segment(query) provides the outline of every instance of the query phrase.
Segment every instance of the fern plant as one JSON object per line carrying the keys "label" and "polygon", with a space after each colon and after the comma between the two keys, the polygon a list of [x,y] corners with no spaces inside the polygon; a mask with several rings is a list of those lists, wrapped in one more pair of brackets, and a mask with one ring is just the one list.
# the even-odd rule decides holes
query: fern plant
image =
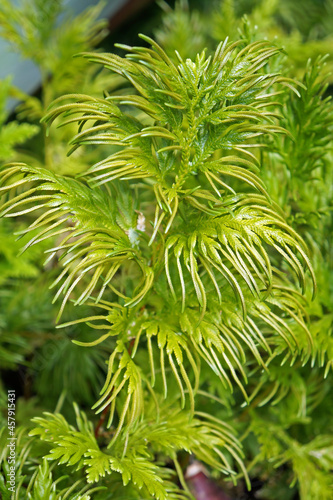
{"label": "fern plant", "polygon": [[171,57],[176,48],[183,57],[195,57],[196,53],[206,46],[213,48],[216,43],[227,37],[232,41],[237,41],[239,37],[239,32],[243,30],[243,23],[246,19],[250,31],[247,35],[256,40],[268,39],[273,40],[278,40],[279,45],[285,49],[288,54],[288,59],[285,63],[285,68],[293,75],[301,76],[309,58],[314,60],[327,54],[328,78],[332,82],[332,42],[333,38],[332,25],[333,6],[331,0],[306,0],[301,3],[295,0],[214,0],[208,3],[197,2],[193,0],[177,0],[174,9],[164,0],[159,1],[164,13],[162,21],[155,30],[156,37]]}
{"label": "fern plant", "polygon": [[[248,43],[244,37],[234,43],[222,42],[210,56],[204,50],[193,59],[184,59],[177,51],[171,57],[151,38],[141,35],[146,47],[117,46],[127,51],[126,57],[107,53],[85,53],[80,56],[99,64],[120,76],[118,88],[102,97],[73,93],[54,100],[42,122],[77,129],[70,142],[70,155],[80,148],[102,147],[108,155],[77,175],[63,175],[35,164],[13,163],[4,166],[1,173],[2,216],[29,218],[29,225],[18,233],[29,239],[23,250],[43,241],[47,245],[48,262],[58,255],[61,266],[51,288],[56,288],[55,300],[60,299],[59,322],[72,302],[76,306],[88,305],[91,312],[62,322],[58,328],[77,328],[76,344],[88,349],[105,345],[109,354],[105,382],[90,418],[75,405],[76,425],[56,411],[33,419],[35,427],[29,432],[33,446],[43,445],[43,457],[58,464],[51,473],[46,462],[40,464],[25,491],[22,481],[18,495],[38,498],[39,482],[55,498],[62,498],[57,485],[64,464],[72,469],[80,481],[84,472],[87,484],[97,482],[108,489],[90,490],[94,498],[145,498],[170,499],[193,498],[183,474],[190,454],[218,472],[234,480],[242,476],[250,487],[245,461],[249,470],[268,459],[276,465],[292,461],[296,479],[302,477],[302,455],[310,466],[313,454],[326,447],[324,467],[318,474],[322,498],[328,498],[330,486],[327,474],[333,460],[328,436],[321,435],[307,447],[293,440],[281,426],[256,410],[268,403],[285,405],[289,427],[307,417],[300,404],[296,411],[292,407],[296,387],[301,387],[310,361],[314,364],[322,348],[309,324],[307,300],[316,297],[316,281],[309,253],[314,255],[313,240],[293,228],[294,220],[270,184],[275,166],[287,159],[289,169],[297,168],[298,150],[291,145],[300,143],[300,128],[293,126],[298,107],[306,106],[316,93],[311,109],[318,108],[318,117],[326,104],[315,86],[317,74],[300,84],[284,74],[279,49],[265,40]],[[251,432],[262,444],[274,433],[273,449],[262,447],[250,465],[247,439]],[[323,166],[308,159],[309,168],[301,159],[298,167],[309,172]],[[87,324],[92,333],[89,340],[80,336],[80,325]],[[312,383],[314,403],[319,373],[306,379]],[[235,428],[244,433],[245,456]],[[72,482],[63,498],[74,492],[80,483]],[[88,486],[74,498],[88,498]],[[281,104],[287,106],[291,116],[281,114]],[[327,148],[329,141],[323,142],[318,131],[318,143]],[[309,493],[303,479],[304,498]],[[51,475],[58,469],[56,482]]]}

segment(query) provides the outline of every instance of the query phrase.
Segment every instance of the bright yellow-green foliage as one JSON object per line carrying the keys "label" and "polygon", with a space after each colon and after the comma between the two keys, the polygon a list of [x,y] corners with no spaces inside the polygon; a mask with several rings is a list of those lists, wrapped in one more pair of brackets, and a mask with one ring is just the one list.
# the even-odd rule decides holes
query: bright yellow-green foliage
{"label": "bright yellow-green foliage", "polygon": [[[87,380],[90,376],[93,395],[84,399],[95,412],[88,415],[75,404],[76,426],[72,425],[68,407],[63,416],[58,411],[67,395],[63,391],[55,412],[33,415],[33,430],[22,432],[20,448],[24,465],[28,448],[35,463],[35,472],[25,490],[21,487],[18,498],[44,498],[62,498],[89,499],[194,499],[184,479],[185,457],[192,455],[209,466],[217,479],[223,474],[235,482],[241,475],[250,488],[250,477],[273,475],[274,468],[288,463],[287,472],[277,469],[286,486],[298,484],[302,500],[329,500],[332,484],[329,472],[333,465],[332,429],[326,423],[327,402],[333,358],[331,284],[332,266],[323,256],[331,252],[327,238],[331,230],[332,182],[332,105],[326,93],[323,57],[308,65],[301,83],[290,78],[285,56],[275,43],[254,38],[250,23],[246,20],[237,41],[222,40],[213,51],[201,50],[191,59],[167,46],[173,41],[159,34],[168,50],[147,36],[140,35],[144,47],[116,46],[127,55],[84,51],[77,60],[103,65],[110,81],[103,97],[92,92],[57,95],[41,122],[52,131],[57,126],[71,136],[68,154],[76,157],[74,170],[59,171],[47,152],[57,150],[57,143],[45,139],[45,161],[10,162],[1,168],[2,217],[23,221],[18,234],[29,239],[22,250],[43,244],[53,279],[54,301],[60,299],[58,343],[64,343],[64,331],[74,340],[73,364],[54,347],[53,363],[70,372],[84,349],[86,363],[80,365],[83,379],[81,392],[90,390]],[[61,492],[58,485],[65,464],[76,475]],[[50,470],[46,459],[59,464]],[[0,475],[0,492],[7,493]],[[273,486],[267,498],[276,498]],[[88,486],[96,481],[97,490]]]}

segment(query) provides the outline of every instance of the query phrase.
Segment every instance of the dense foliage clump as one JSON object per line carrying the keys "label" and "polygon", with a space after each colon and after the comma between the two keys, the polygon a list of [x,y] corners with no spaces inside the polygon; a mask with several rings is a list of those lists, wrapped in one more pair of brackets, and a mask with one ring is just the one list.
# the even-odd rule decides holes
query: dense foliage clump
{"label": "dense foliage clump", "polygon": [[[44,74],[42,101],[25,95],[17,120],[7,123],[4,110],[0,138],[9,133],[12,142],[0,144],[0,153],[6,161],[1,169],[2,221],[5,292],[0,296],[4,306],[1,327],[0,357],[6,370],[23,370],[25,398],[18,401],[17,478],[16,498],[177,499],[196,498],[185,480],[185,470],[193,457],[206,465],[218,483],[251,485],[253,478],[262,481],[262,498],[292,498],[297,489],[303,499],[331,499],[333,457],[330,394],[333,353],[332,330],[332,274],[330,236],[332,232],[332,104],[327,93],[325,57],[319,57],[295,73],[277,40],[264,40],[265,30],[252,24],[251,15],[241,21],[231,3],[224,2],[209,37],[201,18],[197,17],[198,46],[192,55],[187,38],[193,18],[183,1],[165,15],[164,26],[155,34],[160,42],[140,34],[142,46],[117,45],[118,54],[91,50],[100,39],[101,23],[95,24],[98,7],[81,16],[81,23],[67,21],[67,32],[57,31],[57,12],[34,1],[36,16],[22,9],[12,14],[6,1],[0,9],[2,32],[21,52],[23,31],[27,34],[23,54],[33,57],[36,43],[44,46],[45,58],[35,59]],[[8,467],[5,446],[1,456],[0,490],[4,498],[11,498],[6,485]],[[239,27],[237,41],[225,38],[223,18],[227,15]],[[65,75],[63,62],[73,55],[66,42],[72,35],[78,55]],[[59,50],[51,66],[49,53],[57,39]],[[1,385],[1,407],[5,408],[6,387]],[[180,25],[184,43],[175,46]],[[16,147],[32,136],[25,151]],[[3,104],[10,84],[3,83]],[[43,273],[40,263],[43,252],[47,257]],[[26,287],[20,290],[17,279],[25,279]],[[0,440],[5,443],[7,436],[4,425]],[[77,92],[83,67],[86,75]],[[22,19],[22,31],[17,31],[17,19]],[[12,231],[25,241],[14,241]],[[105,68],[96,73],[94,62]],[[212,48],[214,38],[224,38]]]}

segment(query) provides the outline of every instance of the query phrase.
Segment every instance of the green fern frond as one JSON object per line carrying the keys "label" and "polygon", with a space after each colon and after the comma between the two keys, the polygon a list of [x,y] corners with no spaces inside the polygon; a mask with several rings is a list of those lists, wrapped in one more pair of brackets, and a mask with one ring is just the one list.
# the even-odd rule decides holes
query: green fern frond
{"label": "green fern frond", "polygon": [[[236,240],[247,239],[245,255],[237,257],[232,248],[222,249],[219,242],[212,242],[208,249],[214,253],[215,267],[231,285],[241,301],[245,315],[245,305],[237,275],[243,279],[254,293],[259,293],[256,279],[245,260],[260,268],[259,279],[268,289],[272,278],[268,255],[259,255],[254,245],[264,242],[273,246],[292,267],[304,288],[304,272],[295,251],[299,252],[314,278],[304,245],[299,238],[270,206],[252,211],[244,208],[238,211],[227,203],[228,207],[224,209],[225,190],[235,192],[233,187],[222,180],[224,176],[240,181],[268,196],[262,182],[257,175],[256,157],[247,149],[262,146],[249,140],[257,135],[278,134],[285,131],[276,123],[277,115],[266,110],[275,94],[272,85],[291,83],[276,74],[261,74],[260,70],[279,50],[259,41],[239,51],[236,44],[220,44],[213,57],[206,57],[204,52],[193,62],[180,59],[177,67],[153,40],[142,37],[152,45],[152,49],[132,48],[126,59],[113,55],[103,54],[86,56],[128,79],[140,95],[107,96],[104,100],[80,95],[65,96],[66,102],[56,101],[44,120],[50,123],[62,114],[70,118],[61,124],[78,121],[79,133],[72,140],[74,150],[81,144],[109,144],[120,149],[94,166],[86,173],[95,185],[112,183],[117,179],[126,180],[141,179],[155,198],[155,215],[152,234],[149,242],[150,246],[161,229],[168,234],[180,209],[186,225],[191,210],[202,212],[210,216],[202,219],[202,226],[217,223],[219,213],[234,212],[233,220],[241,219],[240,234],[236,234],[225,244],[234,248]],[[198,300],[204,312],[206,305],[204,288],[198,269],[198,257],[215,284],[215,276],[211,269],[212,255],[203,255],[198,247],[196,234],[185,246],[173,233],[166,241],[166,250],[177,245],[177,264],[184,305],[184,278],[180,258],[183,251],[184,266],[189,270]],[[146,115],[143,121],[122,111],[122,107],[130,105]],[[168,253],[165,253],[165,265],[171,292],[174,287],[168,271]],[[213,233],[226,234],[230,228],[223,226],[212,228]],[[218,151],[234,151],[236,155],[224,155],[214,159]],[[218,257],[217,245],[223,254],[223,263]],[[210,189],[202,190],[199,182],[204,184]],[[229,260],[237,273],[229,270]],[[218,197],[211,194],[212,188]]]}
{"label": "green fern frond", "polygon": [[[183,312],[179,304],[172,308],[172,320],[170,320],[171,309],[166,304],[162,310],[158,310],[147,319],[147,311],[135,309],[128,315],[128,309],[101,301],[98,307],[107,313],[60,325],[64,327],[77,322],[89,322],[90,326],[102,331],[102,335],[94,341],[85,343],[78,340],[74,343],[87,346],[99,343],[114,335],[118,336],[117,344],[108,362],[108,375],[99,400],[94,407],[102,411],[110,405],[110,415],[108,426],[112,422],[116,408],[116,398],[123,393],[126,401],[119,426],[117,436],[126,420],[133,423],[142,410],[142,386],[149,387],[146,377],[148,363],[150,368],[152,388],[158,382],[157,386],[162,388],[165,397],[167,397],[170,378],[166,373],[170,370],[178,387],[182,408],[188,395],[192,413],[194,412],[195,396],[199,386],[200,376],[200,357],[220,379],[224,387],[232,392],[235,381],[247,401],[248,397],[245,386],[248,382],[247,366],[253,358],[268,374],[271,360],[279,354],[284,355],[284,363],[289,357],[291,365],[299,355],[304,363],[314,354],[312,337],[308,329],[306,312],[302,304],[306,300],[297,292],[282,286],[274,286],[273,291],[265,300],[261,297],[255,300],[246,295],[246,300],[249,305],[246,319],[232,297],[226,295],[221,305],[216,300],[209,300],[205,318],[201,319],[197,307],[187,307]],[[137,357],[137,348],[145,342],[147,353],[145,361]],[[125,345],[130,345],[128,352]]]}
{"label": "green fern frond", "polygon": [[[271,197],[265,181],[270,158],[277,159],[275,144],[291,143],[298,129],[291,130],[277,111],[284,98],[284,85],[298,95],[292,80],[272,71],[271,59],[280,51],[266,42],[220,44],[213,54],[199,53],[194,60],[184,59],[177,53],[173,59],[153,40],[143,37],[149,48],[123,47],[130,53],[124,58],[111,54],[84,54],[90,61],[99,62],[128,82],[131,86],[101,98],[72,93],[54,101],[43,121],[77,128],[69,154],[82,146],[103,145],[108,155],[74,179],[42,168],[15,163],[2,168],[0,190],[7,197],[2,208],[3,217],[23,217],[31,222],[18,236],[31,236],[25,248],[49,239],[49,259],[58,258],[63,266],[52,286],[57,288],[55,299],[62,297],[59,319],[68,300],[77,305],[85,304],[92,308],[78,319],[70,318],[60,328],[86,323],[92,330],[91,342],[77,328],[75,343],[89,348],[105,342],[108,355],[106,379],[94,408],[100,419],[95,428],[76,407],[77,427],[71,426],[61,414],[48,414],[33,421],[38,425],[32,432],[51,448],[46,458],[85,473],[88,483],[114,484],[122,480],[124,493],[142,491],[142,498],[172,499],[189,497],[178,456],[192,454],[212,468],[236,480],[238,470],[249,485],[241,446],[221,409],[216,417],[201,409],[200,395],[207,395],[205,384],[214,392],[215,377],[219,379],[216,400],[249,407],[248,413],[267,404],[267,413],[279,403],[289,405],[294,385],[300,387],[298,421],[307,418],[301,404],[306,396],[306,381],[299,375],[284,381],[274,373],[284,365],[303,367],[310,358],[323,357],[318,336],[309,323],[305,294],[309,273],[315,294],[316,284],[306,243],[287,222],[285,212]],[[171,459],[185,493],[181,493],[173,481],[166,457]],[[283,437],[278,436],[273,456],[285,459]],[[43,466],[38,477],[53,490],[50,473]],[[261,440],[267,445],[267,434]]]}
{"label": "green fern frond", "polygon": [[[59,176],[42,168],[13,164],[2,171],[5,185],[0,189],[5,192],[26,184],[29,190],[16,195],[3,205],[2,216],[13,217],[43,209],[44,213],[33,222],[27,229],[20,232],[20,235],[38,230],[37,234],[27,243],[23,250],[30,246],[46,239],[65,235],[60,244],[50,250],[50,259],[60,250],[65,261],[63,270],[53,286],[64,280],[58,290],[56,298],[61,294],[65,295],[62,303],[59,318],[72,291],[89,272],[93,272],[92,278],[78,299],[77,304],[83,303],[100,283],[99,277],[103,276],[105,283],[98,289],[100,297],[122,264],[133,259],[142,271],[144,278],[143,286],[133,298],[128,300],[128,304],[136,304],[148,290],[152,284],[153,274],[138,251],[129,231],[136,232],[136,226],[123,230],[116,221],[117,206],[106,192],[94,189],[76,180]],[[28,174],[18,179],[22,172]],[[121,292],[117,292],[120,296],[125,297]]]}
{"label": "green fern frond", "polygon": [[320,57],[314,61],[309,60],[305,70],[299,100],[292,95],[288,96],[284,101],[284,118],[281,123],[294,137],[295,141],[290,141],[288,135],[283,138],[274,137],[274,148],[295,180],[299,178],[309,180],[317,168],[325,168],[328,161],[328,155],[333,136],[332,109],[331,96],[325,96],[328,84],[326,80],[328,76],[325,72],[325,61],[328,57]]}
{"label": "green fern frond", "polygon": [[190,418],[190,414],[176,412],[167,406],[161,410],[164,418],[159,422],[153,422],[150,414],[133,425],[119,432],[119,438],[108,446],[110,453],[100,450],[93,435],[92,425],[76,407],[78,430],[68,424],[62,415],[46,414],[44,418],[37,417],[33,420],[38,426],[29,433],[33,436],[37,435],[53,447],[46,459],[55,460],[70,467],[74,466],[78,469],[85,468],[88,482],[97,482],[107,474],[117,472],[122,475],[123,484],[127,485],[130,481],[139,489],[146,490],[159,500],[169,498],[167,492],[174,490],[168,480],[168,473],[150,461],[159,450],[170,454],[176,461],[176,451],[183,450],[195,454],[199,459],[229,475],[233,475],[233,463],[237,465],[247,477],[243,463],[241,446],[235,437],[230,426],[202,412],[197,412],[195,418]]}
{"label": "green fern frond", "polygon": [[[108,422],[109,427],[112,423],[116,402],[116,398],[123,388],[127,390],[127,396],[120,416],[117,430],[110,444],[110,447],[114,441],[118,437],[127,416],[129,426],[143,413],[143,402],[142,379],[140,371],[138,367],[130,357],[128,352],[122,342],[118,340],[117,345],[109,360],[107,378],[101,393],[102,397],[97,402],[93,408],[98,408],[98,413],[111,404],[110,416]],[[114,366],[114,362],[118,352],[122,353],[116,368]]]}
{"label": "green fern frond", "polygon": [[[56,250],[61,250],[67,258],[64,269],[55,284],[64,279],[56,295],[65,294],[60,314],[73,289],[89,272],[93,272],[92,278],[76,302],[83,303],[98,286],[100,298],[107,286],[124,298],[124,294],[114,289],[110,282],[124,261],[134,260],[142,271],[143,280],[135,295],[126,300],[131,307],[142,300],[152,286],[160,263],[152,268],[134,243],[139,243],[133,226],[122,232],[114,221],[115,205],[106,192],[98,188],[101,180],[108,185],[118,179],[142,179],[155,198],[155,217],[149,245],[153,243],[162,225],[166,234],[174,226],[176,230],[165,240],[165,269],[171,290],[175,297],[168,259],[169,249],[174,248],[184,307],[186,291],[183,266],[190,275],[197,298],[204,316],[207,301],[201,268],[210,276],[217,290],[216,271],[228,282],[240,300],[245,316],[246,308],[240,280],[258,297],[259,291],[258,281],[269,291],[272,279],[269,257],[262,247],[264,241],[280,253],[297,275],[304,290],[305,279],[302,265],[296,254],[296,250],[313,275],[303,242],[272,208],[235,208],[228,202],[224,209],[225,194],[218,189],[220,185],[234,192],[219,176],[225,174],[266,193],[260,180],[250,169],[256,169],[252,152],[246,160],[242,155],[255,145],[248,138],[263,134],[284,132],[275,124],[270,124],[272,118],[265,110],[275,92],[268,92],[274,82],[286,83],[280,76],[257,73],[278,50],[265,43],[255,43],[239,51],[236,44],[220,44],[212,59],[203,53],[193,62],[180,60],[177,67],[153,40],[142,37],[152,45],[152,49],[133,48],[127,59],[105,54],[88,56],[128,79],[142,96],[112,96],[101,99],[83,96],[69,96],[72,102],[54,107],[44,119],[49,123],[62,113],[79,123],[79,134],[73,139],[74,149],[81,144],[108,143],[121,149],[91,169],[96,187],[90,187],[82,181],[62,178],[39,169],[15,165],[4,170],[2,175],[4,182],[3,192],[30,182],[36,182],[25,195],[19,194],[4,205],[4,215],[11,216],[29,213],[39,208],[48,209],[28,230],[42,229],[29,243],[68,232],[68,220],[74,219],[74,225]],[[199,230],[191,231],[188,240],[183,226],[174,222],[179,209],[186,225],[193,211],[200,216]],[[129,104],[143,110],[149,119],[155,121],[146,126],[136,118],[123,112],[121,106]],[[241,155],[212,158],[219,150],[233,150]],[[219,197],[200,189],[201,174],[205,176],[204,181]],[[10,183],[20,170],[29,173],[23,179]],[[105,283],[99,287],[102,275]],[[18,207],[26,209],[13,212]]]}
{"label": "green fern frond", "polygon": [[313,498],[317,500],[322,499],[328,500],[330,498],[332,489],[332,477],[326,472],[332,468],[332,440],[330,436],[326,435],[318,435],[312,440],[304,444],[294,439],[278,425],[255,417],[252,428],[258,437],[261,448],[260,452],[261,456],[269,460],[274,456],[274,466],[277,467],[289,462],[292,466],[294,475],[291,485],[294,485],[299,482],[300,493],[305,500],[309,500]]}
{"label": "green fern frond", "polygon": [[[177,490],[168,479],[168,475],[162,471],[159,467],[143,456],[137,456],[132,449],[129,456],[124,456],[123,449],[115,456],[101,451],[93,435],[92,423],[88,422],[84,414],[76,408],[78,430],[68,424],[61,414],[45,414],[45,418],[38,417],[33,420],[38,426],[29,433],[33,436],[38,434],[42,440],[54,447],[46,458],[50,460],[55,460],[70,467],[74,466],[78,469],[85,468],[88,483],[98,482],[107,474],[120,473],[125,487],[131,481],[137,489],[142,490],[144,497],[148,493],[158,500],[165,500],[169,498],[177,498]],[[184,498],[185,495],[178,498]]]}
{"label": "green fern frond", "polygon": [[[211,167],[206,163],[218,149],[233,150],[249,155],[248,166],[256,159],[247,149],[255,146],[249,139],[263,134],[284,132],[271,118],[275,115],[264,109],[273,93],[264,94],[274,83],[284,84],[284,79],[277,75],[260,75],[260,69],[278,50],[264,42],[254,44],[245,50],[237,51],[237,44],[220,44],[213,57],[206,57],[204,52],[194,61],[179,59],[179,66],[175,65],[158,45],[153,40],[141,36],[154,47],[150,49],[123,47],[131,52],[126,59],[110,54],[86,54],[90,60],[98,62],[127,79],[141,95],[109,96],[104,99],[93,99],[89,96],[73,95],[64,97],[61,101],[71,101],[60,105],[57,100],[44,119],[49,124],[61,114],[71,117],[63,123],[76,121],[80,124],[79,133],[72,141],[74,150],[80,145],[106,143],[117,146],[123,146],[121,150],[91,168],[89,174],[94,182],[101,183],[109,182],[116,178],[126,179],[151,177],[160,193],[161,200],[156,192],[156,198],[162,210],[169,211],[173,220],[184,185],[190,178],[202,171],[209,172]],[[124,105],[143,111],[146,117],[141,122],[121,110]],[[247,182],[252,175],[238,166],[239,177]],[[241,157],[236,163],[242,162]]]}
{"label": "green fern frond", "polygon": [[42,500],[47,497],[51,500],[57,500],[56,486],[59,481],[58,479],[57,483],[52,481],[52,475],[49,469],[48,464],[46,459],[43,459],[43,465],[39,466],[38,473],[34,482],[32,493],[28,492],[28,500]]}
{"label": "green fern frond", "polygon": [[[305,277],[302,265],[294,252],[298,251],[310,270],[315,290],[315,278],[303,243],[292,229],[278,216],[269,215],[263,210],[260,214],[258,206],[255,210],[244,207],[234,211],[231,215],[216,216],[212,219],[202,218],[200,223],[196,222],[195,228],[190,225],[180,225],[178,234],[174,234],[166,240],[165,261],[165,266],[171,290],[175,290],[169,272],[170,254],[176,260],[179,278],[182,288],[183,307],[185,303],[185,294],[184,275],[190,274],[198,301],[204,310],[206,306],[206,296],[203,284],[198,272],[199,264],[203,264],[217,291],[216,278],[216,271],[224,277],[239,298],[245,316],[246,308],[242,287],[244,283],[254,295],[258,297],[261,289],[269,290],[272,282],[272,271],[269,257],[263,247],[263,243],[271,245],[276,251],[280,253],[297,275],[304,291],[305,283]],[[228,206],[230,211],[234,207]]]}
{"label": "green fern frond", "polygon": [[[8,482],[10,461],[8,463],[8,447],[1,442],[3,452],[0,457],[0,491],[2,500],[10,500],[14,498],[21,499],[26,498],[30,500],[45,500],[46,498],[52,500],[90,500],[93,498],[92,494],[107,489],[103,486],[98,486],[92,487],[81,479],[75,480],[68,484],[68,475],[62,475],[55,478],[46,458],[45,457],[38,467],[39,462],[35,456],[36,449],[34,447],[36,443],[34,440],[28,437],[26,429],[20,429],[16,435],[16,443],[17,459],[15,464],[16,476],[15,492],[13,493]],[[67,486],[59,489],[60,485],[64,486],[67,481]],[[5,437],[0,434],[0,442]],[[7,436],[5,439],[8,444]]]}

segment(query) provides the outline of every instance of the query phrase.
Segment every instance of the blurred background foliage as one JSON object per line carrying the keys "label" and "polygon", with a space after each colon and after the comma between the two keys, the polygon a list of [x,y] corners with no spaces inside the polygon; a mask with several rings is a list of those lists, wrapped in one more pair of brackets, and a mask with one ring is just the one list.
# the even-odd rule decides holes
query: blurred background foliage
{"label": "blurred background foliage", "polygon": [[[250,382],[250,406],[241,407],[242,398],[237,390],[231,395],[211,373],[208,367],[202,369],[197,407],[234,424],[243,443],[247,467],[253,483],[252,493],[247,493],[241,479],[237,487],[226,486],[229,495],[238,498],[328,500],[332,492],[333,446],[332,366],[333,360],[333,292],[332,199],[333,183],[332,136],[333,28],[333,0],[247,0],[158,2],[149,6],[142,15],[120,30],[108,34],[107,21],[97,20],[103,4],[95,5],[76,18],[71,17],[60,0],[25,0],[14,5],[10,0],[2,0],[0,7],[0,33],[22,57],[33,60],[40,70],[41,88],[32,96],[12,86],[10,76],[0,83],[0,160],[2,164],[15,160],[46,168],[72,177],[111,153],[106,146],[81,148],[67,158],[68,142],[75,133],[75,127],[53,128],[47,133],[40,120],[53,100],[68,92],[84,93],[98,97],[122,86],[122,79],[99,69],[83,58],[73,58],[77,53],[100,49],[115,52],[114,41],[137,44],[137,31],[154,36],[172,58],[176,49],[185,58],[192,58],[205,47],[210,51],[227,36],[232,42],[242,36],[248,41],[267,39],[284,49],[285,54],[278,58],[275,70],[282,68],[305,85],[301,87],[302,101],[292,91],[281,98],[285,128],[291,131],[295,140],[277,134],[268,152],[262,151],[262,175],[269,194],[282,208],[290,224],[303,235],[309,246],[318,283],[318,296],[307,307],[310,329],[316,348],[316,363],[303,365],[298,361],[281,371],[279,355],[271,361],[269,373],[262,373],[255,364]],[[55,468],[41,459],[49,450],[46,443],[28,435],[32,417],[40,416],[43,411],[60,411],[74,425],[73,401],[85,410],[96,427],[100,418],[89,409],[97,397],[106,371],[105,360],[116,345],[113,340],[87,349],[72,343],[73,338],[89,339],[89,327],[82,323],[63,330],[54,328],[58,307],[52,305],[53,291],[49,290],[57,263],[56,256],[43,267],[45,245],[42,241],[19,256],[26,237],[16,238],[29,216],[23,214],[19,219],[0,219],[0,423],[6,425],[7,389],[16,389],[19,463],[18,498],[31,498],[68,498],[60,494],[73,485],[73,492],[69,498],[142,498],[133,485],[123,486],[113,474],[100,483],[108,490],[95,491],[87,486],[80,470],[69,477],[65,466]],[[74,320],[79,314],[71,304],[65,311],[64,322]],[[6,104],[9,97],[19,98],[20,103],[9,116]],[[92,315],[90,306],[82,306],[80,317]],[[3,480],[0,473],[0,489],[4,499],[8,498]],[[0,455],[5,473],[5,450]],[[45,496],[37,496],[40,483]],[[212,470],[213,477],[219,482],[222,478]],[[62,481],[55,486],[53,482],[64,475]]]}

